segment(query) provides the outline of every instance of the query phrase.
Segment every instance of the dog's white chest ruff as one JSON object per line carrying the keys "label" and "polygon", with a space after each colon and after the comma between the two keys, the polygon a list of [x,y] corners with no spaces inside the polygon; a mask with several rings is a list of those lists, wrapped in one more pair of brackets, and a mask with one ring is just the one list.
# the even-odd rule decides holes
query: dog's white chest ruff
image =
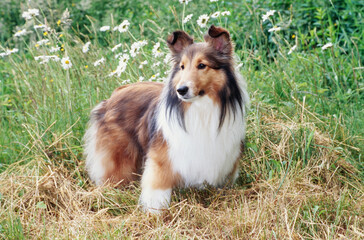
{"label": "dog's white chest ruff", "polygon": [[186,131],[179,124],[172,114],[170,121],[166,120],[163,110],[163,107],[158,119],[159,125],[168,144],[169,150],[169,155],[173,170],[180,175],[185,186],[202,186],[203,182],[216,186],[222,186],[227,176],[231,172],[240,152],[240,146],[241,142],[244,138],[245,128],[242,111],[237,111],[234,118],[233,113],[229,111],[222,126],[219,129],[220,117],[220,109],[207,95],[198,100],[200,101],[193,102],[185,113],[185,117]]}

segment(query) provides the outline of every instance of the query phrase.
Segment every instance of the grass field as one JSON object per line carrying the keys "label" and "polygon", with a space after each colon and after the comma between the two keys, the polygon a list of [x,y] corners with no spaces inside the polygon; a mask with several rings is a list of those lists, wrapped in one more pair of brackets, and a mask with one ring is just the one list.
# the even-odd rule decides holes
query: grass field
{"label": "grass field", "polygon": [[[360,1],[196,1],[144,1],[140,0],[116,1],[17,1],[0,2],[1,35],[0,59],[0,239],[93,239],[146,238],[287,239],[364,239],[363,155],[364,117],[363,71],[364,47],[364,4]],[[174,189],[170,209],[159,216],[147,215],[138,208],[139,183],[135,182],[123,190],[109,186],[95,187],[88,179],[82,154],[82,139],[91,108],[110,95],[115,88],[124,84],[141,81],[165,81],[169,69],[166,36],[175,29],[183,29],[200,42],[211,24],[228,28],[234,41],[237,63],[246,79],[252,101],[248,118],[246,149],[240,163],[240,176],[232,189]],[[196,23],[202,14],[207,14],[208,19],[206,27]],[[190,14],[194,14],[188,22],[182,21]],[[277,10],[269,16],[265,14],[270,10]],[[38,9],[39,13],[27,10]]]}

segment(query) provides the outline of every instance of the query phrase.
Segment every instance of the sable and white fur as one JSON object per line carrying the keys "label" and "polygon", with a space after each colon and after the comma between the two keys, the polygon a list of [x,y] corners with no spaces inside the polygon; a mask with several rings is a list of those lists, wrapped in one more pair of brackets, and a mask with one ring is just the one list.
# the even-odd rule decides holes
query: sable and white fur
{"label": "sable and white fur", "polygon": [[146,211],[157,212],[168,207],[173,187],[201,187],[206,183],[215,186],[220,186],[234,182],[238,175],[238,166],[241,150],[241,146],[245,136],[245,113],[249,100],[244,80],[234,68],[233,49],[229,33],[223,28],[211,26],[205,37],[205,42],[195,43],[189,35],[182,31],[176,31],[168,37],[167,42],[172,54],[173,66],[168,80],[165,84],[157,83],[140,83],[123,86],[115,90],[110,98],[102,102],[92,110],[90,124],[85,136],[85,147],[86,165],[90,178],[98,185],[108,181],[124,185],[141,177],[142,192],[140,198],[140,203]]}

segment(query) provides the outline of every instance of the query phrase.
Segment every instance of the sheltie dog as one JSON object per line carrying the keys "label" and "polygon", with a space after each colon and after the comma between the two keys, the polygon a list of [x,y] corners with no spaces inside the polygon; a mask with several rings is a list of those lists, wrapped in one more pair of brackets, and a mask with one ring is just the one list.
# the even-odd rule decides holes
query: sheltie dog
{"label": "sheltie dog", "polygon": [[233,56],[233,47],[228,30],[212,25],[204,37],[204,42],[196,43],[185,31],[174,31],[166,40],[171,53],[173,67],[166,83],[144,82],[119,87],[112,94],[110,98],[99,103],[92,111],[88,130],[85,135],[85,147],[86,165],[90,178],[99,186],[107,181],[124,185],[141,177],[141,186],[142,190],[139,202],[147,212],[157,212],[168,207],[173,187],[203,187],[205,183],[215,186],[223,186],[227,183],[234,182],[238,175],[241,146],[245,136],[245,123],[246,107],[249,101],[245,82],[235,68]]}

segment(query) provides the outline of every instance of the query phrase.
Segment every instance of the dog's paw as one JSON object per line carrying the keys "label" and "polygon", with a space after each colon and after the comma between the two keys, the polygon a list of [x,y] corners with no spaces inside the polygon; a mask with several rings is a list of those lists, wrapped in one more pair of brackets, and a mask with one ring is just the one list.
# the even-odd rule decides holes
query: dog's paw
{"label": "dog's paw", "polygon": [[167,209],[168,209],[170,201],[172,189],[168,189],[162,190],[158,189],[152,190],[154,189],[142,189],[142,192],[139,201],[139,203],[142,207],[145,212],[149,212],[153,214],[157,214],[161,213],[162,210]]}

